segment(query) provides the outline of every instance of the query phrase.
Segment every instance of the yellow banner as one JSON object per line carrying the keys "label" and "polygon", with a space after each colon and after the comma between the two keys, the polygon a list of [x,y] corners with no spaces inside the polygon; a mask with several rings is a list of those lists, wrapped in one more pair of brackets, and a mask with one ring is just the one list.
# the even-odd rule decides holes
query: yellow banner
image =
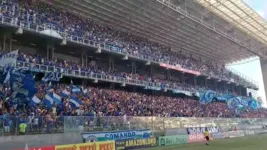
{"label": "yellow banner", "polygon": [[62,145],[57,145],[55,146],[55,150],[115,150],[115,141],[107,141],[105,142],[86,143],[78,144]]}

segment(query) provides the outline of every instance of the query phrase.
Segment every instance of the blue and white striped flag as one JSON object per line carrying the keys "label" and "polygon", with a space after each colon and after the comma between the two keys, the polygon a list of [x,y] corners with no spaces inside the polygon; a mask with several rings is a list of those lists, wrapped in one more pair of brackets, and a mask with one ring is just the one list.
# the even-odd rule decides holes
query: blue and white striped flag
{"label": "blue and white striped flag", "polygon": [[89,97],[89,92],[87,88],[85,89],[83,89],[83,93],[85,97]]}
{"label": "blue and white striped flag", "polygon": [[32,100],[35,104],[39,104],[41,101],[38,97],[34,95],[32,99]]}
{"label": "blue and white striped flag", "polygon": [[75,97],[71,96],[70,101],[70,102],[76,106],[76,107],[80,107],[81,104],[82,106],[83,102],[82,101]]}
{"label": "blue and white striped flag", "polygon": [[45,100],[46,100],[52,105],[54,101],[53,96],[53,94],[51,93],[45,95]]}
{"label": "blue and white striped flag", "polygon": [[78,87],[74,85],[72,85],[71,88],[71,92],[74,94],[80,94],[81,93],[81,89]]}
{"label": "blue and white striped flag", "polygon": [[70,95],[70,91],[69,93],[66,89],[60,92],[62,93],[60,95],[65,98],[69,96]]}
{"label": "blue and white striped flag", "polygon": [[53,94],[53,99],[56,104],[60,104],[61,102],[61,98],[58,94],[54,93]]}

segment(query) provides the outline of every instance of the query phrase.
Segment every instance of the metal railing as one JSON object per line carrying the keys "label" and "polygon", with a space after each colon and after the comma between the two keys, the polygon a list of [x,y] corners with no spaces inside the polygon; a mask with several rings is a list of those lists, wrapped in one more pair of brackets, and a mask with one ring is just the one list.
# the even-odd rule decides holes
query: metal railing
{"label": "metal railing", "polygon": [[110,82],[114,82],[124,84],[139,86],[141,86],[147,89],[156,90],[162,90],[162,88],[167,90],[171,90],[175,93],[179,93],[180,92],[184,93],[188,92],[197,93],[198,91],[199,90],[194,90],[191,88],[187,88],[179,86],[174,83],[168,83],[150,82],[142,80],[134,79],[130,79],[125,77],[121,77],[108,75],[97,73],[95,73],[91,71],[81,71],[72,69],[68,69],[54,66],[50,66],[39,64],[38,64],[23,62],[18,61],[16,64],[16,67],[21,68],[37,72],[47,73],[45,72],[52,72],[56,71],[61,72],[66,76],[79,78],[83,78],[95,80],[100,80]]}
{"label": "metal railing", "polygon": [[24,122],[27,126],[25,134],[29,135],[40,134],[65,133],[74,133],[102,131],[130,130],[151,129],[153,133],[163,133],[165,129],[170,128],[179,128],[181,129],[189,127],[220,127],[226,129],[230,129],[235,126],[240,127],[248,126],[257,128],[261,129],[260,128],[267,125],[267,119],[260,119],[256,118],[254,119],[232,118],[182,118],[154,117],[117,116],[96,117],[92,116],[54,116],[51,121],[47,121],[45,117],[26,117],[20,116],[22,117],[1,117],[0,120],[1,124],[0,129],[3,136],[18,135],[20,134],[20,124]]}

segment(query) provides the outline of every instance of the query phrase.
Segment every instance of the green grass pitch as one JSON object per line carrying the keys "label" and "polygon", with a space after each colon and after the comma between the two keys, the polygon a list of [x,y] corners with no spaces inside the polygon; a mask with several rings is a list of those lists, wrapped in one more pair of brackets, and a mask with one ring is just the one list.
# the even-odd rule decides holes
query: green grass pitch
{"label": "green grass pitch", "polygon": [[218,140],[214,140],[210,142],[210,145],[206,146],[205,143],[197,143],[181,145],[173,145],[169,146],[157,147],[142,149],[143,150],[267,150],[267,134],[263,134],[265,135],[257,135],[249,136],[238,138],[224,139]]}

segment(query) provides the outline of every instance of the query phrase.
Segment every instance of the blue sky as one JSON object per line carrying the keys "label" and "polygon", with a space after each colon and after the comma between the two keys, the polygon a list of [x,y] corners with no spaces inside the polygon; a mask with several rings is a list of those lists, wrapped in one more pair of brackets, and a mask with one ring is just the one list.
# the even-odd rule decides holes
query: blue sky
{"label": "blue sky", "polygon": [[[239,62],[235,65],[229,66],[229,67],[234,69],[239,72],[256,81],[259,83],[259,87],[258,96],[262,97],[265,106],[267,105],[265,95],[263,82],[261,70],[260,63],[259,59],[252,59],[255,61],[247,61]],[[244,2],[248,4],[251,8],[264,18],[267,19],[267,0],[244,0]],[[253,72],[249,71],[247,70],[253,70]]]}

